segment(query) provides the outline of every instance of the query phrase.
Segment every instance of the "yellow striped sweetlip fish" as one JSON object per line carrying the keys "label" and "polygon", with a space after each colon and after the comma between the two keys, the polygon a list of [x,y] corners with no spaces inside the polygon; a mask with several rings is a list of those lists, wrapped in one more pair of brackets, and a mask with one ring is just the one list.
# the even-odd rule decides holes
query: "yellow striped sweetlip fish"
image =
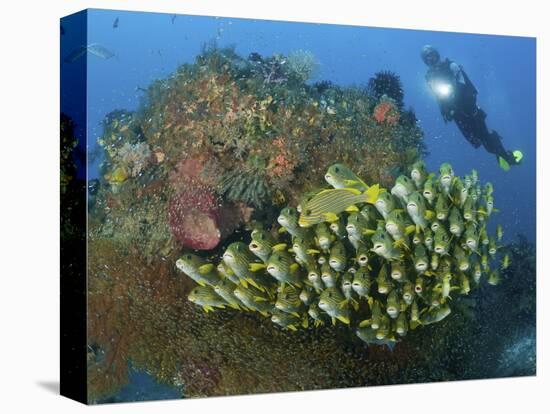
{"label": "yellow striped sweetlip fish", "polygon": [[322,222],[333,222],[338,220],[338,214],[347,211],[359,211],[355,204],[367,203],[374,204],[380,192],[380,186],[377,184],[370,187],[364,192],[352,188],[330,189],[323,190],[308,200],[302,208],[298,223],[302,227],[309,227]]}

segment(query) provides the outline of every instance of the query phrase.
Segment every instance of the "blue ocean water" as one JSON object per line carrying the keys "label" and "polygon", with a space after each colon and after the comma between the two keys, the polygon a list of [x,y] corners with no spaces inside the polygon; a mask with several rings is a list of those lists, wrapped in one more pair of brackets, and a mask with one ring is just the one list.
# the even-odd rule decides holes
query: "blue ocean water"
{"label": "blue ocean water", "polygon": [[[192,63],[205,44],[215,42],[219,47],[234,46],[237,53],[245,57],[254,52],[268,56],[277,53],[286,55],[298,49],[311,51],[320,63],[320,69],[312,81],[329,80],[338,85],[365,85],[377,71],[391,70],[400,76],[405,92],[405,105],[414,108],[429,154],[426,159],[428,170],[436,171],[442,162],[450,162],[458,175],[468,174],[472,168],[476,168],[482,182],[491,181],[494,186],[496,206],[500,211],[491,222],[492,232],[497,223],[502,224],[508,242],[513,241],[517,234],[524,234],[529,241],[535,241],[536,225],[536,41],[531,38],[344,26],[294,23],[240,19],[98,10],[89,10],[87,44],[98,44],[113,52],[114,56],[108,59],[89,54],[87,60],[87,129],[90,157],[98,150],[96,141],[103,133],[102,122],[107,114],[116,109],[134,110],[138,108],[145,88],[154,80],[170,76],[181,63]],[[462,65],[479,92],[478,103],[488,114],[488,127],[499,132],[507,149],[521,149],[524,155],[523,163],[507,172],[500,169],[494,157],[482,148],[475,149],[466,141],[454,123],[445,124],[433,95],[425,81],[426,67],[420,58],[420,52],[424,44],[435,45],[442,55]],[[82,66],[86,61],[82,60],[71,63],[62,63],[61,68],[67,79],[82,80]],[[80,129],[84,128],[84,114],[71,112],[77,97],[72,96],[61,110],[72,115]],[[65,24],[64,28],[68,41],[63,43],[62,58],[81,45],[69,36],[73,27]],[[155,398],[155,389],[145,377],[135,374],[133,384],[148,389],[147,399]],[[101,159],[91,157],[88,172],[88,178],[98,178]],[[134,388],[115,397],[120,400],[135,398],[136,392]],[[158,398],[165,398],[171,390],[159,389]]]}

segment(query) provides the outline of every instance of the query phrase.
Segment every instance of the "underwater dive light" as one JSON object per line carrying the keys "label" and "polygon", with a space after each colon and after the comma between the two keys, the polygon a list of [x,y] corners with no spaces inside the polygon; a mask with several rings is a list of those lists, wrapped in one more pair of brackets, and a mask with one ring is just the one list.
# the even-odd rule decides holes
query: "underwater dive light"
{"label": "underwater dive light", "polygon": [[452,86],[449,83],[445,82],[437,81],[439,82],[433,82],[432,87],[432,88],[437,95],[441,98],[446,98],[450,96],[453,90]]}

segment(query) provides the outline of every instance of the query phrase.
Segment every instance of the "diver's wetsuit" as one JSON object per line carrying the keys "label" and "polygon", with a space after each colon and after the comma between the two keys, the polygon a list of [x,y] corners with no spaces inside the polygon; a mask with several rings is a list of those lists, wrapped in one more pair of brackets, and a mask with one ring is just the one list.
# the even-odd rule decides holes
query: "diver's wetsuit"
{"label": "diver's wetsuit", "polygon": [[426,75],[426,80],[433,90],[438,82],[451,85],[451,92],[446,98],[435,93],[443,117],[446,122],[454,120],[464,137],[476,148],[482,144],[487,151],[501,157],[511,164],[517,163],[512,153],[508,151],[503,147],[500,135],[495,131],[489,131],[485,122],[486,114],[477,104],[477,90],[461,66],[446,59],[430,67]]}

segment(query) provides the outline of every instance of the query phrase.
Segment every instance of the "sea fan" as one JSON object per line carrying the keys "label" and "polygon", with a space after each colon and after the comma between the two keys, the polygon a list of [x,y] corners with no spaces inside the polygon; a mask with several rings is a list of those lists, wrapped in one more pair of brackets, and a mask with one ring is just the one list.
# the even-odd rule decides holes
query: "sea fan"
{"label": "sea fan", "polygon": [[251,174],[241,171],[230,171],[224,175],[221,181],[221,192],[228,201],[241,201],[248,205],[252,205],[259,208],[263,206],[269,198],[271,192],[265,179],[261,174]]}

